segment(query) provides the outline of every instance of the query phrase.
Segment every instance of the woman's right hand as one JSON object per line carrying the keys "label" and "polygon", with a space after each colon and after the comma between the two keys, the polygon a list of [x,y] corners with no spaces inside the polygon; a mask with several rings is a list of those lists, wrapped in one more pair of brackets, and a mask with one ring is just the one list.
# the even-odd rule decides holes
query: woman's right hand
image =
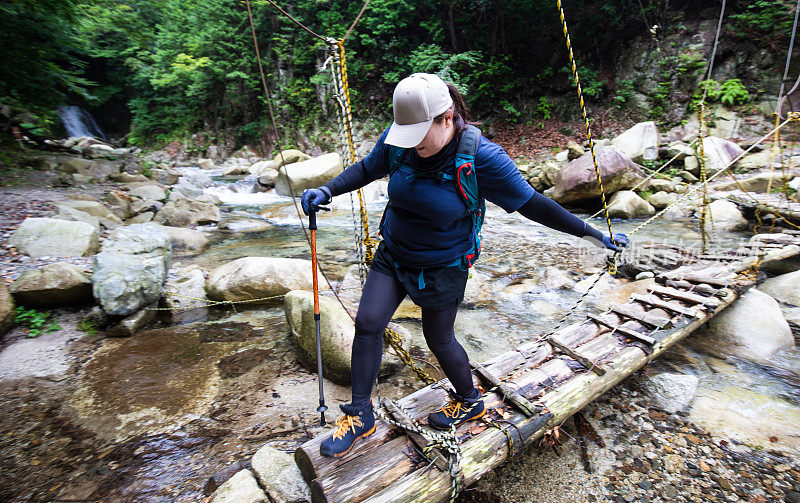
{"label": "woman's right hand", "polygon": [[304,190],[304,191],[301,197],[301,205],[304,212],[307,216],[311,211],[315,212],[319,211],[320,206],[327,204],[331,202],[332,197],[328,188],[324,186],[317,188]]}

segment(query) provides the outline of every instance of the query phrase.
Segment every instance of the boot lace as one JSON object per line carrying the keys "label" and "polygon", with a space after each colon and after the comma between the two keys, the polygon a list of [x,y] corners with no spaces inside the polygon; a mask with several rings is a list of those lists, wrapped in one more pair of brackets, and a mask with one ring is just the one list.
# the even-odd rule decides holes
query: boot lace
{"label": "boot lace", "polygon": [[333,435],[334,440],[343,438],[350,429],[355,435],[355,426],[361,427],[363,425],[359,416],[344,415],[336,420],[335,424],[337,428]]}
{"label": "boot lace", "polygon": [[451,400],[439,410],[447,417],[452,418],[456,418],[462,413],[467,411],[467,410],[463,403],[459,401],[455,400]]}

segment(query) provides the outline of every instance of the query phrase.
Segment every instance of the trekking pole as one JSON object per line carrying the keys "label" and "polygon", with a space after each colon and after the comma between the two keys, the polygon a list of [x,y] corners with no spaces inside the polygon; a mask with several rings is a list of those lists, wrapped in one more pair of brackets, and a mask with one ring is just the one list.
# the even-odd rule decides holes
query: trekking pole
{"label": "trekking pole", "polygon": [[[317,410],[321,415],[321,426],[326,425],[325,416],[325,411],[328,409],[325,403],[322,372],[322,357],[320,327],[319,290],[317,269],[318,271],[316,248],[316,231],[317,227],[316,220],[316,211],[309,209],[309,223],[308,228],[310,232],[311,251],[312,257],[312,279],[314,302],[314,314],[316,337],[317,367],[318,371],[319,395],[319,406]],[[320,210],[330,211],[330,209],[325,207],[319,207]]]}

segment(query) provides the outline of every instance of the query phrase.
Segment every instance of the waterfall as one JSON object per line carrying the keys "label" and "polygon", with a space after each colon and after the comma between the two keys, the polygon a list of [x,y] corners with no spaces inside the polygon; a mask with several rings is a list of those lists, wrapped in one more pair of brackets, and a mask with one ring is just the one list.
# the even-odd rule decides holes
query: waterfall
{"label": "waterfall", "polygon": [[61,118],[68,137],[90,137],[107,140],[106,136],[89,113],[78,106],[62,106],[57,109],[58,113]]}

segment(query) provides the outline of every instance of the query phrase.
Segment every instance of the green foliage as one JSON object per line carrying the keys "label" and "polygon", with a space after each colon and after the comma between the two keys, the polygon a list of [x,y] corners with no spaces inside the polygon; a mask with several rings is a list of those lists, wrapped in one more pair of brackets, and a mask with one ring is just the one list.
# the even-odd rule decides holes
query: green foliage
{"label": "green foliage", "polygon": [[54,122],[54,108],[64,103],[67,95],[75,95],[89,98],[89,81],[81,74],[85,64],[79,57],[78,47],[80,42],[73,29],[79,12],[77,0],[54,1],[46,0],[8,0],[0,3],[0,17],[4,26],[0,30],[0,46],[3,52],[3,62],[0,66],[0,107],[5,108],[4,115],[19,115],[37,131],[46,132]]}
{"label": "green foliage", "polygon": [[617,83],[617,89],[613,98],[614,104],[616,108],[623,108],[629,101],[634,92],[635,86],[633,80],[629,79],[620,79]]}
{"label": "green foliage", "polygon": [[503,110],[507,113],[508,119],[511,122],[517,122],[518,118],[521,116],[521,112],[516,109],[509,101],[505,100],[501,100],[500,104]]}
{"label": "green foliage", "polygon": [[680,75],[698,75],[706,67],[707,63],[704,57],[700,52],[690,50],[688,51],[680,52],[677,58],[676,68]]}
{"label": "green foliage", "polygon": [[83,332],[89,336],[93,336],[96,334],[98,327],[96,321],[91,316],[87,316],[80,321],[76,326],[77,330]]}
{"label": "green foliage", "polygon": [[[130,144],[142,144],[178,141],[199,154],[211,138],[196,139],[195,132],[210,131],[218,143],[270,145],[270,123],[244,3],[230,0],[8,0],[0,4],[3,26],[0,36],[5,60],[0,67],[0,106],[35,134],[48,133],[58,121],[52,110],[67,101],[91,106],[126,106],[131,116]],[[550,2],[523,0],[504,2],[493,0],[373,0],[346,41],[348,77],[354,114],[363,120],[369,118],[381,129],[389,120],[392,88],[398,80],[412,72],[433,72],[458,86],[476,115],[487,115],[501,109],[512,118],[564,116],[574,109],[574,94],[569,102],[553,97],[568,96],[572,84],[558,14]],[[253,19],[275,119],[284,143],[297,142],[310,131],[321,136],[329,135],[335,115],[329,70],[320,70],[329,55],[326,44],[293,24],[265,0],[252,0]],[[668,19],[666,2],[644,2],[641,6],[620,0],[574,0],[565,6],[575,54],[584,64],[579,70],[584,95],[591,101],[621,107],[631,99],[633,82],[618,82],[615,95],[605,95],[610,83],[603,78],[616,63],[620,47],[648,32],[641,17],[682,29],[678,15]],[[736,32],[751,39],[765,40],[773,50],[789,33],[793,2],[788,0],[751,0],[731,6]],[[280,5],[315,32],[341,39],[363,4],[346,0],[287,0]],[[705,67],[704,52],[690,49],[666,60],[673,77],[658,76],[659,87],[652,96],[654,118],[665,117],[675,75],[688,82]],[[742,102],[741,94],[730,90],[725,101]]]}
{"label": "green foliage", "polygon": [[[597,98],[600,96],[606,84],[606,81],[600,79],[600,72],[592,68],[578,66],[578,72],[583,94],[588,97]],[[566,66],[561,69],[561,73],[567,74],[574,87],[573,75],[570,67]]]}
{"label": "green foliage", "polygon": [[759,40],[773,45],[781,42],[789,36],[792,26],[795,2],[791,0],[756,0],[750,2],[743,12],[732,15],[733,33],[745,38]]}
{"label": "green foliage", "polygon": [[57,317],[49,313],[38,311],[35,309],[28,309],[21,306],[15,308],[15,323],[24,327],[27,329],[28,337],[32,338],[42,334],[48,333],[61,330],[62,328],[58,323]]}
{"label": "green foliage", "polygon": [[746,103],[750,98],[750,94],[739,79],[730,79],[721,84],[713,79],[709,79],[700,83],[693,96],[692,107],[695,110],[699,104],[704,92],[706,92],[706,102],[718,102],[727,106],[732,106]]}
{"label": "green foliage", "polygon": [[550,104],[545,96],[540,96],[538,102],[536,109],[536,113],[544,119],[547,120],[551,118],[552,109],[552,105]]}
{"label": "green foliage", "polygon": [[737,104],[742,104],[746,102],[750,99],[749,93],[739,79],[729,79],[720,86],[718,96],[720,103],[730,106]]}

